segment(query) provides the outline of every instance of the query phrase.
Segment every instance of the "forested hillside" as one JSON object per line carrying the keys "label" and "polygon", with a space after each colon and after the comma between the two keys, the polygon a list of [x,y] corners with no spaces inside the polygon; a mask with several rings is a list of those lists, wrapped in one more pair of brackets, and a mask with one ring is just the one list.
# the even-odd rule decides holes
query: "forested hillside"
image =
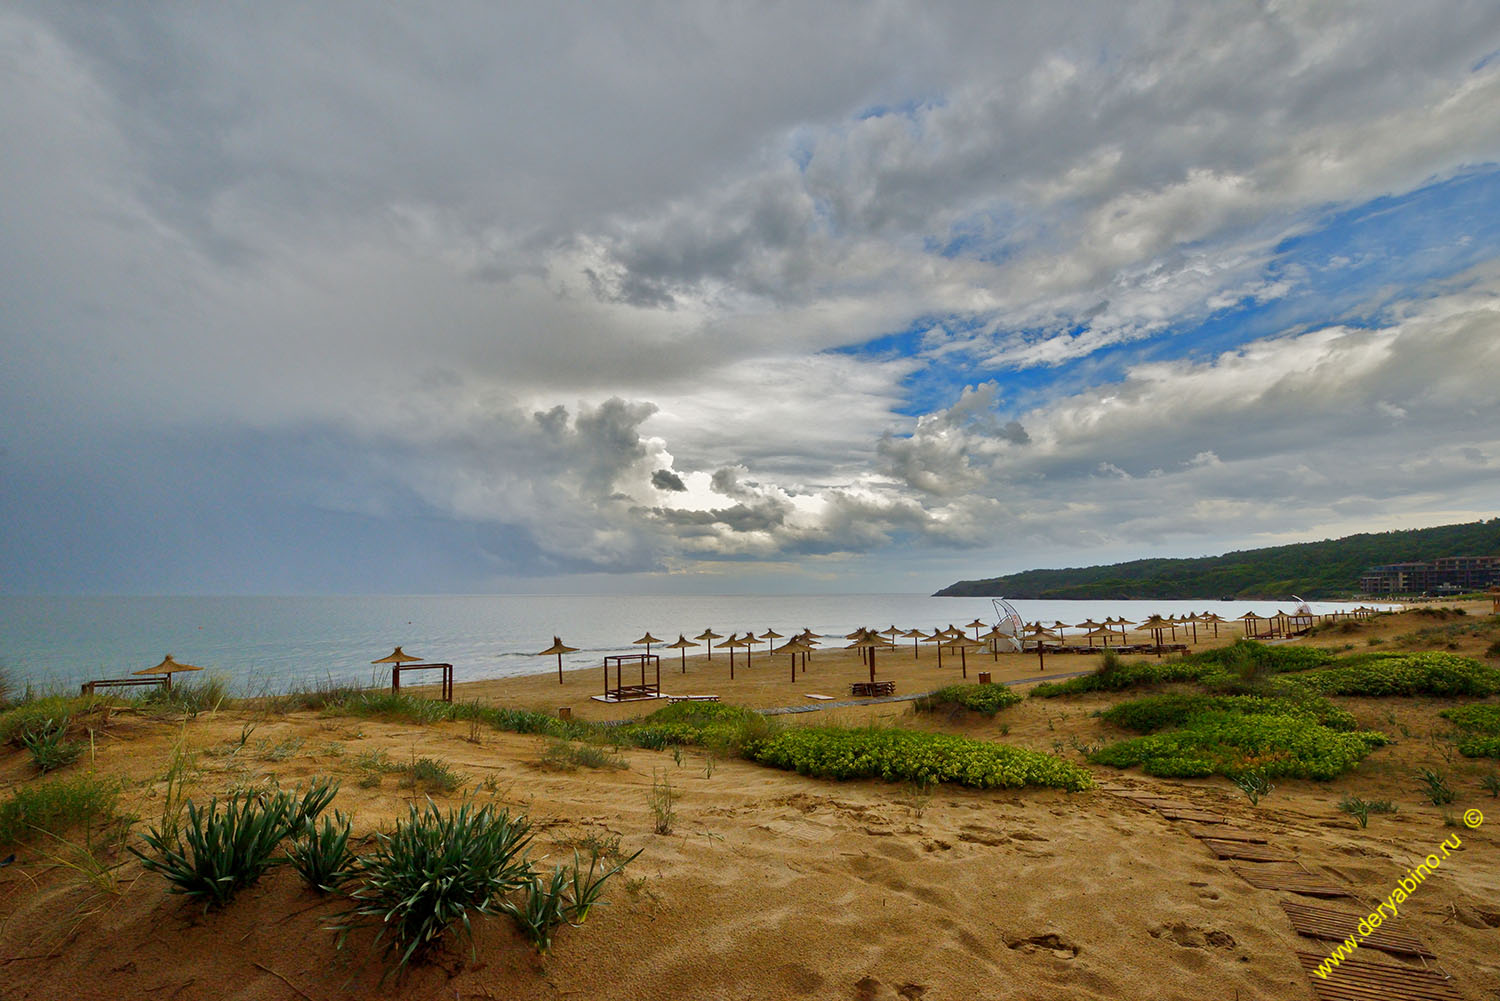
{"label": "forested hillside", "polygon": [[1308,599],[1355,595],[1361,573],[1375,564],[1428,560],[1455,555],[1500,555],[1500,517],[1486,521],[1413,530],[1355,535],[1339,539],[1233,552],[1218,556],[1181,559],[1149,559],[1092,567],[1030,570],[1001,577],[958,582],[935,593],[939,596],[1000,596],[1025,599],[1183,599],[1225,597],[1279,599],[1295,594]]}

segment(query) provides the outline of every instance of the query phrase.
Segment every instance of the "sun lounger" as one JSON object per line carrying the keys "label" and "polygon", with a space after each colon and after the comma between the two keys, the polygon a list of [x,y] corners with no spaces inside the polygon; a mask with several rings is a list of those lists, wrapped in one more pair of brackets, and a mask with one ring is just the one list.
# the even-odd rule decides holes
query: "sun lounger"
{"label": "sun lounger", "polygon": [[719,702],[721,698],[717,695],[665,695],[669,702],[674,704],[682,701],[707,702]]}
{"label": "sun lounger", "polygon": [[891,681],[878,681],[874,682],[857,682],[851,684],[851,695],[869,697],[891,695],[895,694],[895,683]]}

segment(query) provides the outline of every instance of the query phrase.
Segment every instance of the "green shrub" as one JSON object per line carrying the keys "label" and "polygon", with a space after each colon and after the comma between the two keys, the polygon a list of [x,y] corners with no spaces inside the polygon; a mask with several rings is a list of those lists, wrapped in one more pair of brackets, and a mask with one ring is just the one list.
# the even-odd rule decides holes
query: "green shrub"
{"label": "green shrub", "polygon": [[146,706],[171,712],[181,712],[193,717],[202,712],[217,710],[228,699],[228,682],[223,676],[211,675],[205,679],[173,685],[170,689],[162,688],[150,692],[143,701]]}
{"label": "green shrub", "polygon": [[59,837],[72,830],[118,819],[117,807],[120,788],[118,782],[89,775],[79,775],[54,781],[20,784],[9,797],[0,802],[0,847],[22,843],[44,835]]}
{"label": "green shrub", "polygon": [[26,701],[0,713],[0,743],[8,743],[17,748],[25,747],[25,735],[46,727],[57,726],[66,729],[75,717],[84,715],[108,705],[108,700],[98,696],[81,696],[75,697],[52,695]]}
{"label": "green shrub", "polygon": [[1255,768],[1239,772],[1231,778],[1234,784],[1244,792],[1253,807],[1259,804],[1259,800],[1269,795],[1275,788],[1263,768]]}
{"label": "green shrub", "polygon": [[1334,660],[1334,654],[1322,649],[1292,644],[1267,645],[1257,641],[1240,638],[1230,644],[1185,655],[1181,660],[1194,664],[1213,665],[1233,674],[1248,663],[1271,674],[1298,672],[1327,665]]}
{"label": "green shrub", "polygon": [[913,702],[914,710],[920,712],[935,712],[947,707],[958,707],[992,717],[1002,709],[1018,704],[1023,701],[1021,696],[1007,686],[991,684],[976,685],[951,685],[937,690]]}
{"label": "green shrub", "polygon": [[1192,693],[1175,693],[1148,696],[1118,704],[1100,715],[1103,719],[1119,727],[1138,733],[1149,733],[1185,725],[1193,715],[1207,711],[1228,711],[1251,715],[1276,715],[1301,717],[1335,730],[1350,731],[1356,729],[1357,723],[1353,715],[1323,698],[1293,698],[1246,695],[1211,695]]}
{"label": "green shrub", "polygon": [[750,760],[816,777],[840,779],[877,778],[892,782],[947,782],[980,788],[1046,786],[1076,791],[1092,787],[1088,771],[1048,754],[944,734],[889,728],[800,727],[785,729],[746,748]]}
{"label": "green shrub", "polygon": [[1191,715],[1183,729],[1152,734],[1110,745],[1088,755],[1091,762],[1124,768],[1139,765],[1150,775],[1180,777],[1219,774],[1232,777],[1250,770],[1259,770],[1269,777],[1291,777],[1331,779],[1355,767],[1371,749],[1387,742],[1385,735],[1373,732],[1339,732],[1309,721],[1308,717],[1211,710]]}
{"label": "green shrub", "polygon": [[1418,769],[1417,777],[1420,784],[1418,789],[1435,805],[1442,805],[1452,803],[1456,797],[1454,790],[1449,786],[1446,775],[1428,768]]}
{"label": "green shrub", "polygon": [[1386,696],[1487,696],[1500,691],[1500,669],[1489,667],[1473,659],[1442,652],[1405,654],[1366,653],[1342,658],[1333,666],[1286,679],[1284,685],[1289,688],[1329,695]]}
{"label": "green shrub", "polygon": [[394,969],[403,969],[412,959],[437,946],[449,929],[458,924],[463,935],[471,937],[469,912],[491,913],[505,893],[525,885],[532,875],[523,853],[532,836],[527,819],[487,805],[476,808],[469,802],[442,813],[429,801],[421,811],[413,804],[391,834],[376,833],[376,850],[359,864],[363,879],[350,895],[356,905],[336,924],[341,948],[350,929],[369,922],[379,926],[374,945],[396,960]]}
{"label": "green shrub", "polygon": [[240,890],[258,880],[268,868],[282,860],[273,857],[274,849],[288,836],[310,825],[336,794],[337,784],[318,780],[299,798],[296,791],[270,793],[258,792],[230,794],[222,808],[215,796],[205,812],[189,801],[186,820],[177,838],[168,837],[152,827],[144,837],[151,854],[130,848],[148,871],[158,872],[170,883],[170,892],[181,893],[203,901],[205,910],[227,904]]}
{"label": "green shrub", "polygon": [[65,722],[55,723],[50,719],[35,728],[24,731],[21,735],[21,741],[32,756],[33,763],[38,771],[44,773],[69,764],[76,760],[82,752],[84,745],[79,742],[65,740]]}
{"label": "green shrub", "polygon": [[451,792],[459,788],[466,780],[466,776],[453,770],[446,762],[428,757],[414,758],[408,764],[396,766],[390,770],[400,775],[399,783],[402,787],[415,789],[419,788],[427,792]]}
{"label": "green shrub", "polygon": [[351,831],[351,820],[344,814],[336,811],[333,817],[322,816],[321,825],[307,824],[288,850],[289,859],[309,887],[320,893],[329,893],[351,875],[354,858],[348,844]]}
{"label": "green shrub", "polygon": [[1029,693],[1030,697],[1046,698],[1097,691],[1121,691],[1133,688],[1149,687],[1173,682],[1194,681],[1217,670],[1217,665],[1193,662],[1183,658],[1158,662],[1146,661],[1120,662],[1118,667],[1104,666],[1089,674],[1059,682],[1043,682],[1032,687]]}
{"label": "green shrub", "polygon": [[539,763],[544,767],[557,770],[573,770],[579,767],[625,769],[630,766],[622,758],[601,746],[585,743],[575,743],[564,740],[554,740]]}
{"label": "green shrub", "polygon": [[1459,729],[1457,744],[1459,752],[1468,757],[1487,757],[1500,758],[1500,705],[1482,704],[1447,709],[1440,714],[1453,722]]}

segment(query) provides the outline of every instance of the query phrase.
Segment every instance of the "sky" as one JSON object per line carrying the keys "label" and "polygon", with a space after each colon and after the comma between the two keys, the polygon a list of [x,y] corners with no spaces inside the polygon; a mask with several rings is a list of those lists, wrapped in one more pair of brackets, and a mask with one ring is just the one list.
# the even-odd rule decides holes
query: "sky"
{"label": "sky", "polygon": [[775,593],[932,591],[958,579],[1154,556],[1183,556],[1495,517],[1500,498],[1500,7],[1493,3],[663,3],[223,4],[6,0],[0,7],[0,545],[0,593]]}

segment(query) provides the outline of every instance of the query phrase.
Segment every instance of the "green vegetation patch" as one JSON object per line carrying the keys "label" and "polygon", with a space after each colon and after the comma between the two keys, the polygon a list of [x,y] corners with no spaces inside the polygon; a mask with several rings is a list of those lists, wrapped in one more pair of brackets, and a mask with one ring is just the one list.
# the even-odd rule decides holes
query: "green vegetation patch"
{"label": "green vegetation patch", "polygon": [[787,729],[746,746],[745,755],[753,761],[815,777],[840,779],[877,778],[892,782],[911,782],[923,785],[934,782],[946,782],[979,788],[1053,787],[1076,791],[1092,787],[1092,778],[1086,770],[1048,754],[956,736],[891,728],[800,727]]}
{"label": "green vegetation patch", "polygon": [[1192,662],[1184,659],[1161,661],[1105,661],[1100,668],[1089,674],[1059,682],[1044,682],[1033,687],[1029,693],[1030,697],[1045,698],[1099,691],[1118,691],[1155,686],[1172,682],[1196,681],[1217,669],[1213,664]]}
{"label": "green vegetation patch", "polygon": [[913,709],[918,712],[934,712],[951,707],[957,707],[993,717],[1002,709],[1018,704],[1023,701],[1022,697],[1007,686],[994,684],[984,685],[948,685],[913,702]]}
{"label": "green vegetation patch", "polygon": [[1266,673],[1279,673],[1298,672],[1327,665],[1335,661],[1334,653],[1319,648],[1288,644],[1268,645],[1257,641],[1240,638],[1230,644],[1185,655],[1181,660],[1194,664],[1212,664],[1228,672],[1237,672],[1249,666]]}
{"label": "green vegetation patch", "polygon": [[11,796],[0,802],[0,845],[18,844],[46,835],[57,837],[75,829],[118,819],[117,807],[120,788],[117,782],[88,775],[80,775],[45,783],[30,783],[19,785]]}
{"label": "green vegetation patch", "polygon": [[765,736],[775,729],[774,724],[764,715],[743,707],[722,703],[700,702],[681,702],[660,708],[638,722],[619,727],[612,736],[620,742],[648,749],[658,749],[678,745],[698,745],[717,751],[738,754],[747,743]]}
{"label": "green vegetation patch", "polygon": [[1247,714],[1239,711],[1209,710],[1188,716],[1182,729],[1156,733],[1110,745],[1088,755],[1091,762],[1123,768],[1139,765],[1149,774],[1167,777],[1192,777],[1218,774],[1232,777],[1254,769],[1267,776],[1331,779],[1355,767],[1369,751],[1389,741],[1385,735],[1375,732],[1340,732],[1310,721],[1306,715]]}
{"label": "green vegetation patch", "polygon": [[1461,707],[1444,710],[1441,715],[1453,722],[1460,732],[1457,744],[1460,753],[1469,757],[1487,757],[1500,758],[1500,705],[1486,704]]}
{"label": "green vegetation patch", "polygon": [[1500,691],[1500,669],[1487,666],[1474,659],[1441,652],[1402,654],[1365,653],[1342,658],[1333,666],[1281,681],[1282,686],[1325,695],[1384,696],[1488,696]]}
{"label": "green vegetation patch", "polygon": [[1236,712],[1246,715],[1275,715],[1301,718],[1337,731],[1353,731],[1358,727],[1354,715],[1323,698],[1294,698],[1247,695],[1211,695],[1192,693],[1152,695],[1119,704],[1100,714],[1103,719],[1121,728],[1144,734],[1186,726],[1194,716],[1206,712]]}

